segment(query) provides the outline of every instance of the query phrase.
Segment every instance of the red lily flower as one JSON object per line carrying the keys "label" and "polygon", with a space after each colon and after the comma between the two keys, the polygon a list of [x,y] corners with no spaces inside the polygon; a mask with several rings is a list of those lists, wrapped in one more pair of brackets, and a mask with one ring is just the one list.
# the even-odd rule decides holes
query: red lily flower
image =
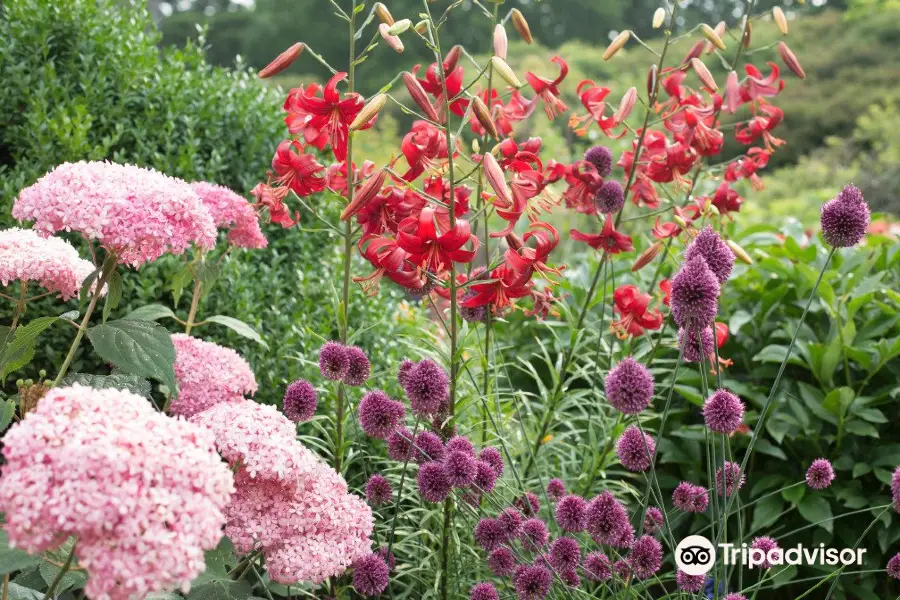
{"label": "red lily flower", "polygon": [[744,200],[735,190],[730,187],[727,181],[723,181],[718,187],[714,195],[711,199],[702,197],[702,201],[709,199],[713,205],[717,208],[721,215],[727,214],[731,212],[738,212]]}
{"label": "red lily flower", "polygon": [[659,207],[660,201],[656,190],[649,178],[643,175],[637,175],[630,189],[632,196],[632,200],[635,205],[642,203],[649,208],[654,209]]}
{"label": "red lily flower", "polygon": [[442,130],[426,121],[417,120],[413,123],[411,131],[404,136],[401,145],[401,151],[404,155],[409,166],[408,170],[403,176],[404,181],[412,181],[419,177],[426,169],[434,165],[437,160],[448,158],[446,136]]}
{"label": "red lily flower", "polygon": [[638,337],[642,335],[646,329],[655,330],[661,327],[663,320],[663,314],[657,309],[648,310],[652,297],[648,294],[642,294],[635,285],[624,285],[615,289],[613,297],[616,311],[621,317],[617,320],[612,322],[610,328],[621,340],[629,336]]}
{"label": "red lily flower", "polygon": [[[451,262],[468,263],[475,257],[479,243],[478,238],[472,235],[468,221],[461,219],[457,219],[453,228],[444,232],[437,222],[434,209],[430,206],[423,209],[419,215],[407,217],[398,225],[397,240],[398,245],[409,253],[410,263],[437,274],[450,266]],[[465,250],[465,246],[471,243],[472,250]]]}
{"label": "red lily flower", "polygon": [[659,284],[659,288],[663,294],[663,304],[666,306],[670,306],[671,296],[671,283],[669,279],[663,279]]}
{"label": "red lily flower", "polygon": [[[435,97],[439,115],[443,121],[446,102],[442,81],[436,63],[432,63],[426,70],[424,79],[418,79],[423,89]],[[460,65],[442,65],[446,79],[447,92],[450,98],[456,97],[461,92],[465,70]],[[466,98],[459,98],[450,104],[450,111],[459,116],[464,116],[470,101]],[[415,65],[412,72],[417,75],[421,65]],[[448,66],[454,68],[448,70]]]}
{"label": "red lily flower", "polygon": [[610,88],[597,86],[592,80],[582,80],[576,89],[582,104],[589,113],[581,118],[574,114],[570,117],[569,125],[578,136],[586,135],[588,125],[582,125],[592,118],[606,136],[618,138],[624,135],[624,131],[618,136],[613,136],[612,129],[620,124],[613,115],[608,117],[604,116],[607,105],[606,98],[610,92]]}
{"label": "red lily flower", "polygon": [[394,238],[372,235],[363,235],[358,244],[361,255],[375,267],[375,271],[371,275],[364,277],[353,277],[354,282],[359,283],[367,295],[377,294],[381,278],[385,276],[407,289],[416,290],[424,287],[426,279],[422,271],[409,263],[409,253],[402,249]]}
{"label": "red lily flower", "polygon": [[[716,341],[716,347],[720,348],[727,342],[729,335],[729,330],[727,324],[719,322],[715,322],[714,330]],[[715,365],[717,361],[719,368],[723,369],[733,365],[733,361],[719,356],[716,362],[716,353],[712,352],[709,357],[710,365]],[[711,369],[712,375],[717,373],[716,367],[712,366]]]}
{"label": "red lily flower", "polygon": [[[672,237],[676,237],[682,233],[682,227],[677,222],[671,222],[661,223],[658,216],[652,231],[653,236],[660,240]],[[689,204],[683,208],[679,207],[674,207],[674,214],[689,228],[692,223],[700,214],[701,210],[699,206],[695,204]]]}
{"label": "red lily flower", "polygon": [[523,311],[526,316],[534,316],[540,320],[546,319],[550,315],[558,316],[558,311],[553,310],[553,305],[567,295],[560,297],[554,297],[552,288],[548,286],[542,292],[532,288],[531,295],[533,303],[533,308]]}
{"label": "red lily flower", "polygon": [[769,61],[768,64],[771,70],[769,77],[763,77],[762,73],[752,64],[745,64],[745,70],[747,74],[747,78],[741,88],[741,100],[744,102],[752,102],[762,98],[773,97],[783,90],[785,84],[784,80],[779,80],[780,71],[778,65]]}
{"label": "red lily flower", "polygon": [[375,236],[390,231],[395,232],[400,219],[393,208],[397,203],[401,202],[405,191],[394,187],[386,187],[357,213],[357,221],[362,227],[364,236]]}
{"label": "red lily flower", "polygon": [[566,167],[565,176],[568,187],[563,196],[567,207],[584,214],[596,214],[596,207],[594,199],[597,191],[603,183],[603,179],[599,174],[593,164],[583,160],[580,160]]}
{"label": "red lily flower", "polygon": [[763,182],[756,173],[757,171],[766,167],[771,153],[764,149],[759,147],[753,147],[748,150],[747,156],[729,164],[725,174],[725,180],[729,182],[735,182],[742,178],[749,179],[754,190],[760,191],[764,188]]}
{"label": "red lily flower", "polygon": [[512,304],[515,299],[529,296],[533,287],[530,271],[518,271],[507,263],[503,263],[492,271],[489,279],[472,284],[468,287],[467,298],[460,303],[462,307],[471,308],[490,305],[494,313],[498,313]]}
{"label": "red lily flower", "polygon": [[525,72],[525,78],[537,95],[543,101],[545,112],[549,119],[552,120],[557,116],[568,110],[567,106],[560,98],[560,93],[558,86],[564,79],[568,72],[568,65],[560,56],[554,56],[551,61],[559,66],[560,73],[555,79],[551,80],[547,78],[538,76],[531,72]]}
{"label": "red lily flower", "polygon": [[[326,169],[325,179],[327,188],[340,195],[346,198],[348,194],[347,165],[346,161],[330,164]],[[371,161],[365,160],[361,169],[356,167],[355,162],[353,165],[353,181],[358,182],[370,176],[375,170],[375,164]]]}
{"label": "red lily flower", "polygon": [[774,137],[771,133],[784,118],[784,114],[781,109],[770,104],[761,104],[760,112],[764,114],[753,117],[748,123],[737,126],[735,137],[741,144],[750,145],[760,138],[764,139],[765,149],[772,153],[776,147],[784,143],[784,140]]}
{"label": "red lily flower", "polygon": [[529,117],[533,112],[537,104],[537,97],[529,101],[523,97],[519,90],[514,90],[508,103],[502,107],[502,114],[511,123],[519,122]]}
{"label": "red lily flower", "polygon": [[283,202],[284,197],[287,195],[289,188],[285,187],[274,187],[268,184],[259,183],[251,190],[251,194],[256,198],[256,205],[264,208],[268,210],[271,221],[280,224],[284,229],[293,226],[299,218],[299,212],[295,212],[293,218],[288,208]]}
{"label": "red lily flower", "polygon": [[[565,266],[557,268],[549,266],[547,262],[550,254],[559,242],[559,235],[555,228],[547,223],[536,222],[531,224],[531,230],[525,233],[520,241],[515,234],[510,234],[506,237],[510,247],[506,250],[505,257],[506,263],[519,272],[539,272],[548,282],[557,283],[552,279],[553,275],[560,275]],[[532,237],[536,242],[536,246],[533,248],[526,245]]]}
{"label": "red lily flower", "polygon": [[613,254],[617,254],[621,252],[629,252],[634,249],[631,237],[616,231],[614,227],[613,218],[608,215],[605,219],[603,228],[600,234],[585,234],[574,229],[570,230],[570,234],[573,240],[584,242],[596,250],[600,250]]}
{"label": "red lily flower", "polygon": [[641,160],[646,162],[646,176],[654,182],[664,183],[681,180],[681,176],[690,171],[698,157],[698,153],[690,146],[682,142],[670,143],[667,137],[661,132],[652,130],[647,132],[644,141],[644,147]]}
{"label": "red lily flower", "polygon": [[311,145],[322,151],[329,142],[329,133],[325,130],[311,124],[314,115],[306,111],[300,101],[301,98],[307,99],[315,97],[321,87],[316,83],[312,83],[305,87],[300,86],[291,90],[285,101],[283,108],[288,113],[285,120],[289,132],[294,135],[301,135],[306,145]]}
{"label": "red lily flower", "polygon": [[303,148],[300,142],[286,140],[279,143],[272,162],[272,168],[277,177],[276,181],[279,185],[287,187],[294,191],[298,196],[303,197],[324,190],[326,183],[325,177],[316,176],[326,168],[316,160],[315,155],[303,153]]}

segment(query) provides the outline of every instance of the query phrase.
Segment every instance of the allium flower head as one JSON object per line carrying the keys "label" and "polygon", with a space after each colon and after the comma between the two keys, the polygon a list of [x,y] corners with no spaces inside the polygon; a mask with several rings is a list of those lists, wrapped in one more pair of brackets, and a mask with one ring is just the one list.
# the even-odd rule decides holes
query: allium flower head
{"label": "allium flower head", "polygon": [[354,589],[363,596],[367,597],[371,597],[379,595],[386,589],[389,582],[389,569],[383,558],[377,554],[373,553],[357,561],[353,565],[353,576],[352,581]]}
{"label": "allium flower head", "polygon": [[628,580],[631,576],[632,572],[630,564],[626,559],[620,559],[613,563],[612,569],[617,579],[624,581]]}
{"label": "allium flower head", "polygon": [[494,467],[480,459],[476,461],[476,476],[473,485],[478,493],[488,493],[493,490],[498,477]]}
{"label": "allium flower head", "polygon": [[644,535],[639,538],[633,543],[631,552],[629,559],[634,574],[637,579],[647,579],[651,577],[660,569],[662,562],[662,547],[659,541],[650,535]]}
{"label": "allium flower head", "polygon": [[350,365],[350,360],[347,352],[347,348],[338,342],[330,341],[324,344],[320,349],[319,354],[319,366],[322,376],[330,380],[335,381],[341,380],[347,375]]}
{"label": "allium flower head", "polygon": [[741,474],[739,480],[738,477],[740,470],[740,465],[730,461],[726,461],[723,466],[716,470],[716,486],[718,493],[730,496],[737,490],[741,488],[745,482],[745,475]]}
{"label": "allium flower head", "polygon": [[432,432],[428,431],[422,431],[415,437],[415,446],[413,450],[414,458],[417,463],[422,464],[429,461],[442,461],[446,453],[445,447],[439,436]]}
{"label": "allium flower head", "polygon": [[725,596],[725,600],[747,600],[746,596],[743,595],[738,593],[732,593]]}
{"label": "allium flower head", "polygon": [[560,578],[565,585],[569,587],[576,588],[580,586],[581,580],[576,568],[571,568],[573,569],[566,570],[559,573]]}
{"label": "allium flower head", "polygon": [[626,531],[629,525],[627,512],[622,504],[608,491],[604,491],[589,502],[587,512],[587,531],[598,543],[614,545]]}
{"label": "allium flower head", "polygon": [[470,440],[462,436],[457,435],[449,439],[446,443],[446,448],[448,452],[461,452],[470,456],[475,457],[475,451],[474,446]]}
{"label": "allium flower head", "polygon": [[763,552],[766,558],[758,565],[762,568],[765,569],[771,568],[774,564],[768,560],[768,553],[779,548],[779,546],[773,538],[766,536],[761,536],[754,539],[751,545],[751,549],[759,550]]}
{"label": "allium flower head", "polygon": [[551,566],[558,572],[567,571],[578,567],[581,559],[581,547],[576,539],[569,537],[559,537],[550,546],[549,558]]}
{"label": "allium flower head", "polygon": [[147,400],[130,392],[113,389],[99,390],[78,385],[51,389],[25,418],[11,427],[3,440],[5,464],[0,469],[0,512],[5,513],[5,528],[11,544],[34,554],[57,548],[70,536],[78,537],[76,555],[89,576],[85,591],[91,597],[118,600],[186,587],[204,568],[204,551],[215,547],[221,536],[225,508],[234,489],[231,473],[215,452],[212,434],[197,425],[160,414]]}
{"label": "allium flower head", "polygon": [[528,516],[537,515],[540,509],[540,502],[536,494],[532,492],[527,492],[515,501],[515,505],[524,515]]}
{"label": "allium flower head", "polygon": [[445,472],[450,482],[453,487],[468,487],[473,483],[477,474],[476,458],[465,452],[456,450],[448,453],[444,460],[444,466]]}
{"label": "allium flower head", "polygon": [[347,371],[343,378],[344,383],[350,386],[361,386],[369,379],[371,367],[369,360],[363,350],[356,346],[346,348],[346,353],[349,363]]}
{"label": "allium flower head", "polygon": [[177,397],[171,402],[169,410],[173,415],[190,417],[223,402],[236,402],[244,399],[244,395],[253,395],[257,389],[255,377],[248,363],[234,350],[184,334],[175,334],[171,337],[176,353],[174,369],[179,389]]}
{"label": "allium flower head", "polygon": [[700,592],[704,588],[705,580],[705,575],[689,575],[679,569],[676,576],[676,584],[680,590],[692,593]]}
{"label": "allium flower head", "polygon": [[516,572],[514,578],[514,583],[518,600],[542,600],[548,595],[552,582],[552,573],[545,567],[536,564],[528,566],[521,566]]}
{"label": "allium flower head", "polygon": [[483,582],[474,585],[470,591],[469,600],[499,600],[499,595],[494,585],[488,582]]}
{"label": "allium flower head", "polygon": [[900,513],[900,466],[898,466],[893,473],[891,483],[891,488],[893,505],[896,512]]}
{"label": "allium flower head", "polygon": [[603,183],[597,191],[594,200],[597,211],[604,214],[610,214],[615,213],[621,210],[625,203],[625,193],[621,184],[618,181],[610,180]]}
{"label": "allium flower head", "polygon": [[613,165],[613,156],[611,151],[605,146],[598,145],[590,148],[585,152],[584,159],[595,167],[600,177],[606,177],[611,173]]}
{"label": "allium flower head", "polygon": [[684,512],[692,512],[701,513],[705,511],[709,502],[707,490],[704,488],[686,481],[682,481],[674,490],[672,498],[675,508]]}
{"label": "allium flower head", "polygon": [[518,537],[520,533],[524,517],[518,509],[513,507],[507,507],[498,515],[497,519],[503,526],[508,538],[511,539]]}
{"label": "allium flower head", "polygon": [[371,391],[364,396],[358,406],[358,413],[361,426],[366,435],[380,439],[388,439],[403,419],[405,415],[405,409],[403,404],[390,398],[384,393],[380,391]]}
{"label": "allium flower head", "polygon": [[718,281],[721,286],[727,281],[731,274],[736,257],[734,253],[711,226],[706,226],[687,247],[683,256],[686,263],[696,256],[702,257]]}
{"label": "allium flower head", "polygon": [[504,577],[512,575],[515,571],[518,564],[514,554],[509,548],[503,547],[499,547],[491,552],[488,559],[488,565],[491,571],[499,577]]}
{"label": "allium flower head", "polygon": [[591,552],[586,557],[584,563],[584,571],[587,578],[593,581],[608,581],[612,576],[612,571],[609,558],[603,552]]}
{"label": "allium flower head", "polygon": [[824,489],[830,486],[835,477],[835,472],[830,461],[824,458],[820,458],[813,461],[806,474],[806,480],[809,487],[818,490]]}
{"label": "allium flower head", "polygon": [[654,393],[654,385],[653,376],[647,368],[630,357],[626,357],[615,366],[607,375],[605,381],[605,389],[607,398],[611,405],[625,414],[636,414],[649,406]]}
{"label": "allium flower head", "polygon": [[417,483],[419,494],[427,501],[433,503],[439,503],[443,501],[451,491],[452,486],[442,464],[438,462],[429,462],[421,465],[417,478]]}
{"label": "allium flower head", "polygon": [[387,546],[383,546],[378,549],[377,553],[385,562],[388,566],[391,572],[395,569],[396,563],[396,559],[393,553],[389,550]]}
{"label": "allium flower head", "polygon": [[67,242],[57,237],[44,237],[31,230],[13,228],[0,231],[0,282],[4,287],[17,280],[23,284],[35,283],[50,292],[57,294],[65,301],[78,295],[83,282],[95,269],[91,262],[81,258],[76,250]]}
{"label": "allium flower head", "polygon": [[35,221],[35,230],[48,234],[60,231],[76,231],[93,240],[98,240],[103,247],[116,253],[119,263],[136,267],[156,259],[166,253],[181,254],[193,244],[205,249],[214,248],[217,230],[212,216],[199,197],[186,182],[149,169],[106,162],[83,162],[62,164],[22,191],[13,204],[12,215],[20,221]]}
{"label": "allium flower head", "polygon": [[386,478],[379,474],[374,474],[367,483],[365,491],[367,500],[372,507],[377,507],[390,502],[392,495],[392,487]]}
{"label": "allium flower head", "polygon": [[616,548],[625,549],[630,549],[635,541],[635,532],[633,527],[630,523],[626,523],[621,533],[610,545]]}
{"label": "allium flower head", "polygon": [[573,495],[566,495],[558,501],[556,508],[556,522],[563,531],[568,532],[575,533],[585,530],[587,519],[587,502],[581,496]]}
{"label": "allium flower head", "polygon": [[398,369],[397,378],[398,382],[401,386],[405,388],[408,382],[408,376],[411,370],[417,363],[414,362],[408,359],[404,359],[401,363]]}
{"label": "allium flower head", "polygon": [[691,326],[679,328],[678,335],[679,345],[684,361],[688,363],[693,363],[700,362],[705,357],[709,356],[715,352],[715,338],[711,327],[699,327],[695,325],[689,325]]}
{"label": "allium flower head", "polygon": [[891,577],[895,579],[900,579],[900,553],[893,556],[888,562],[886,568],[887,574]]}
{"label": "allium flower head", "polygon": [[617,442],[616,449],[617,455],[624,468],[634,472],[643,472],[649,468],[655,453],[655,442],[652,436],[642,432],[637,425],[633,425],[625,430]]}
{"label": "allium flower head", "polygon": [[488,552],[492,551],[504,544],[507,540],[506,532],[502,524],[494,518],[482,518],[476,525],[473,532],[474,539],[478,545]]}
{"label": "allium flower head", "polygon": [[657,507],[652,506],[648,507],[644,519],[644,531],[649,534],[653,534],[661,530],[664,523],[664,518],[661,510]]}
{"label": "allium flower head", "polygon": [[522,525],[520,537],[525,548],[531,551],[536,551],[546,545],[549,539],[549,533],[545,524],[541,519],[535,518],[528,518]]}
{"label": "allium flower head", "polygon": [[724,389],[719,389],[710,396],[705,403],[703,409],[704,420],[707,426],[711,431],[724,434],[733,433],[741,425],[744,413],[744,404],[737,396]]}
{"label": "allium flower head", "polygon": [[835,198],[825,203],[821,209],[821,224],[823,236],[828,244],[836,248],[849,247],[856,245],[863,237],[870,222],[870,209],[861,192],[856,186],[849,184]]}
{"label": "allium flower head", "polygon": [[504,468],[504,464],[502,456],[499,450],[496,448],[488,446],[482,449],[479,453],[479,459],[490,465],[493,469],[498,477],[502,476]]}
{"label": "allium flower head", "polygon": [[679,327],[703,327],[712,322],[718,310],[718,297],[720,293],[720,285],[715,275],[709,268],[702,256],[697,255],[685,261],[681,268],[672,280],[670,304],[673,316]]}
{"label": "allium flower head", "polygon": [[394,430],[387,441],[388,456],[394,461],[404,462],[413,458],[413,435],[404,425]]}
{"label": "allium flower head", "polygon": [[567,492],[565,484],[560,478],[553,478],[549,480],[546,489],[546,493],[551,502],[556,502],[565,495]]}
{"label": "allium flower head", "polygon": [[301,379],[291,383],[286,389],[283,401],[283,411],[286,417],[295,423],[307,421],[314,415],[317,407],[317,394],[313,384],[306,380]]}
{"label": "allium flower head", "polygon": [[403,385],[414,413],[424,416],[437,414],[449,398],[449,377],[444,369],[429,359],[424,359],[408,370],[404,376]]}
{"label": "allium flower head", "polygon": [[194,182],[189,185],[200,198],[212,216],[218,228],[229,229],[228,242],[237,247],[256,249],[267,247],[267,241],[260,228],[259,219],[252,205],[244,198],[226,187],[206,182]]}

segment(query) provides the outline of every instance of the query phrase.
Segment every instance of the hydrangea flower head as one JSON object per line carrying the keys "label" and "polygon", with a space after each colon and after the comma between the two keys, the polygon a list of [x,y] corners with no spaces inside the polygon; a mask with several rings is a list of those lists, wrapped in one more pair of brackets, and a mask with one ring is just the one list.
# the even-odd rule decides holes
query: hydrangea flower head
{"label": "hydrangea flower head", "polygon": [[705,403],[703,409],[704,420],[708,428],[716,433],[729,434],[735,432],[742,422],[744,413],[744,405],[738,397],[727,390],[719,389],[710,396]]}
{"label": "hydrangea flower head", "polygon": [[679,327],[705,327],[713,321],[718,309],[718,297],[720,293],[720,285],[715,275],[710,269],[703,257],[698,254],[685,261],[681,268],[671,282],[671,297],[670,304],[673,317]]}
{"label": "hydrangea flower head", "polygon": [[77,231],[90,239],[97,240],[107,250],[115,252],[118,262],[136,267],[156,259],[166,253],[181,254],[193,244],[204,249],[214,248],[217,230],[212,216],[199,197],[186,182],[149,169],[106,162],[82,162],[61,164],[24,190],[13,204],[12,215],[20,221],[34,221],[35,230],[48,234],[60,231]]}
{"label": "hydrangea flower head", "polygon": [[707,226],[694,238],[685,251],[684,258],[686,262],[697,256],[701,256],[718,281],[721,286],[727,281],[731,274],[736,257],[734,253],[711,226]]}
{"label": "hydrangea flower head", "polygon": [[308,421],[315,413],[317,406],[317,394],[315,389],[311,382],[302,379],[293,382],[287,386],[283,400],[283,412],[287,418],[296,423]]}
{"label": "hydrangea flower head", "polygon": [[820,458],[813,461],[806,474],[806,480],[809,487],[816,490],[824,489],[830,486],[835,477],[835,471],[830,461],[824,458]]}
{"label": "hydrangea flower head", "polygon": [[56,237],[43,237],[34,231],[16,228],[0,231],[0,282],[4,287],[17,280],[23,284],[35,283],[51,293],[57,294],[65,301],[78,295],[83,282],[95,269],[91,262],[81,258],[76,250],[68,242]]}
{"label": "hydrangea flower head", "polygon": [[258,216],[253,207],[246,199],[226,187],[206,182],[194,182],[189,185],[200,198],[212,216],[217,227],[229,230],[228,237],[229,243],[236,247],[255,249],[265,248],[268,243],[260,228]]}
{"label": "hydrangea flower head", "polygon": [[630,357],[626,357],[615,366],[607,375],[605,381],[606,396],[611,405],[625,414],[635,414],[645,409],[649,405],[654,393],[654,385],[653,376],[647,368]]}
{"label": "hydrangea flower head", "polygon": [[828,244],[836,248],[849,247],[856,245],[863,237],[870,222],[870,209],[861,192],[856,186],[849,184],[835,198],[825,203],[821,209],[821,224],[823,236]]}
{"label": "hydrangea flower head", "polygon": [[655,453],[655,442],[652,436],[642,432],[637,425],[632,425],[624,431],[617,442],[616,447],[617,456],[624,467],[632,472],[643,472],[649,468]]}

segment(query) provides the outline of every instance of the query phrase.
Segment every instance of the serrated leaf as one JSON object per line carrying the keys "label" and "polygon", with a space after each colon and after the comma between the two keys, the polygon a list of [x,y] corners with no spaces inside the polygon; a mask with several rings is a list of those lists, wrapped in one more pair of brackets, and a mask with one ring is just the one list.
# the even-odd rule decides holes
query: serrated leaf
{"label": "serrated leaf", "polygon": [[27,365],[34,358],[35,343],[38,336],[58,319],[58,317],[45,316],[36,318],[26,325],[20,326],[15,330],[12,341],[4,347],[0,357],[0,377],[5,377],[10,373]]}
{"label": "serrated leaf", "polygon": [[164,383],[174,393],[176,386],[174,370],[175,350],[169,332],[163,327],[154,322],[122,319],[95,326],[89,329],[87,334],[96,352],[105,360],[109,361],[125,372],[155,379]]}
{"label": "serrated leaf", "polygon": [[44,593],[24,586],[16,583],[10,582],[8,585],[7,594],[8,600],[43,600]]}
{"label": "serrated leaf", "polygon": [[11,548],[9,546],[7,533],[0,528],[0,575],[3,575],[36,566],[42,562],[40,555],[31,555],[22,550]]}
{"label": "serrated leaf", "polygon": [[266,343],[262,338],[258,332],[254,330],[251,326],[238,319],[223,315],[215,315],[204,320],[206,321],[219,324],[229,328],[239,335],[252,340],[258,343],[264,347],[268,347]]}
{"label": "serrated leaf", "polygon": [[248,600],[252,595],[252,588],[247,582],[223,581],[208,583],[193,587],[191,591],[187,596],[187,600]]}
{"label": "serrated leaf", "polygon": [[102,316],[103,323],[107,321],[110,312],[117,307],[121,300],[122,295],[123,281],[121,275],[118,270],[114,270],[110,275],[107,281],[106,286],[107,291]]}
{"label": "serrated leaf", "polygon": [[9,399],[0,401],[0,433],[3,433],[10,424],[15,415],[16,407],[15,401]]}
{"label": "serrated leaf", "polygon": [[109,375],[99,375],[83,373],[71,373],[64,378],[61,383],[63,385],[79,384],[96,389],[114,389],[125,390],[145,397],[150,398],[152,389],[151,385],[149,381],[137,375],[124,373],[117,373]]}
{"label": "serrated leaf", "polygon": [[194,275],[190,265],[188,264],[183,267],[172,279],[170,283],[170,287],[172,292],[174,305],[177,307],[184,289],[192,280]]}
{"label": "serrated leaf", "polygon": [[182,600],[182,596],[176,593],[172,592],[152,592],[144,597],[144,600]]}
{"label": "serrated leaf", "polygon": [[[70,571],[64,574],[57,587],[56,592],[57,596],[66,590],[83,588],[87,580],[86,571]],[[40,564],[39,570],[42,577],[49,587],[61,571],[62,568],[45,561]]]}
{"label": "serrated leaf", "polygon": [[175,313],[169,308],[160,304],[150,304],[138,308],[127,314],[123,319],[142,321],[155,321],[162,318],[176,318]]}

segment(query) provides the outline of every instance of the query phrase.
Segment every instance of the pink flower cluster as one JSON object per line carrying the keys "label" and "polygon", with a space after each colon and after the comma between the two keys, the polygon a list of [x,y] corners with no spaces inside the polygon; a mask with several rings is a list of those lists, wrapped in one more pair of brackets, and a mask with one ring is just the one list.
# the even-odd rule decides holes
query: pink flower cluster
{"label": "pink flower cluster", "polygon": [[206,182],[196,182],[191,184],[192,189],[197,193],[212,216],[217,227],[230,229],[227,240],[233,245],[237,247],[257,249],[266,247],[268,243],[260,228],[258,217],[251,204],[244,198],[226,187]]}
{"label": "pink flower cluster", "polygon": [[76,557],[89,576],[85,591],[89,597],[121,600],[176,588],[186,590],[192,580],[204,570],[204,551],[217,545],[225,518],[223,512],[234,489],[231,474],[216,454],[211,433],[193,424],[170,418],[156,411],[148,401],[130,392],[110,389],[99,390],[77,385],[50,390],[21,422],[13,426],[4,438],[3,454],[7,462],[0,472],[0,512],[6,513],[6,528],[11,543],[35,554],[58,547],[70,536],[78,537]]}
{"label": "pink flower cluster", "polygon": [[176,352],[174,368],[179,388],[178,396],[172,402],[169,410],[174,415],[190,417],[219,403],[243,400],[245,395],[253,395],[257,389],[255,377],[248,363],[234,350],[184,334],[173,334],[172,339]]}
{"label": "pink flower cluster", "polygon": [[75,249],[64,240],[53,237],[42,237],[32,230],[25,230],[17,228],[0,231],[0,281],[5,287],[13,281],[36,282],[48,291],[59,294],[65,301],[78,295],[82,282],[95,270],[92,263],[80,257]]}
{"label": "pink flower cluster", "polygon": [[210,212],[187,183],[150,169],[105,162],[83,162],[62,164],[22,191],[13,206],[12,213],[16,219],[35,221],[35,230],[49,234],[59,231],[77,231],[91,239],[96,239],[106,248],[117,253],[119,262],[136,267],[156,259],[167,252],[182,254],[192,243],[210,250],[216,243],[215,224]]}
{"label": "pink flower cluster", "polygon": [[318,583],[329,577],[340,575],[355,561],[370,554],[373,525],[371,510],[361,498],[349,493],[345,480],[295,439],[295,425],[274,408],[249,401],[220,403],[192,418],[194,422],[206,426],[214,433],[220,453],[236,471],[235,480],[237,490],[226,510],[226,534],[239,552],[246,553],[256,549],[262,549],[270,578],[280,583],[289,584],[301,581]]}

